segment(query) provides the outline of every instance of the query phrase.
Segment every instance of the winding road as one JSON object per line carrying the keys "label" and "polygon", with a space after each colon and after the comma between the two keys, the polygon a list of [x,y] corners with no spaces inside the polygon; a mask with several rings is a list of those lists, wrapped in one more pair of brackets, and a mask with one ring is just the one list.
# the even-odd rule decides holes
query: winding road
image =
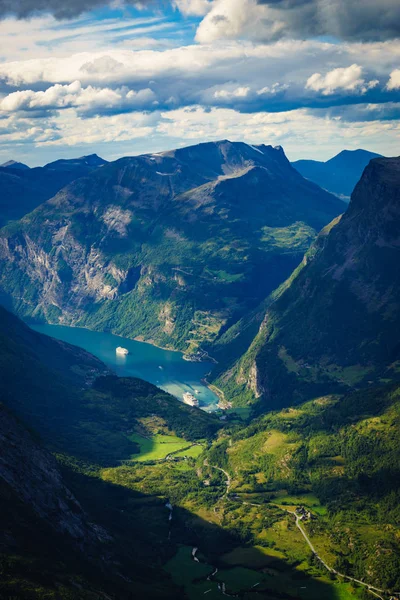
{"label": "winding road", "polygon": [[[316,550],[303,527],[301,526],[299,517],[295,511],[291,511],[280,506],[277,506],[282,510],[295,517],[295,522],[297,527],[300,531],[306,542],[315,556],[325,568],[327,571],[345,579],[356,583],[364,587],[373,595],[381,600],[385,600],[386,599],[379,594],[385,594],[386,597],[391,597],[395,592],[384,590],[350,576],[341,573],[328,565],[321,557]],[[226,475],[226,491],[221,498],[226,497],[230,488],[232,480],[231,476],[223,469],[214,465],[210,465],[208,461],[204,461],[204,464],[209,467],[220,471]],[[239,500],[242,504],[254,506],[260,508],[262,505]],[[234,501],[239,501],[236,497]]]}
{"label": "winding road", "polygon": [[210,465],[207,460],[204,460],[204,465],[219,471],[223,473],[226,477],[226,481],[225,482],[226,486],[226,490],[223,496],[221,497],[226,497],[228,493],[231,485],[231,477],[228,472],[221,468],[213,465]]}

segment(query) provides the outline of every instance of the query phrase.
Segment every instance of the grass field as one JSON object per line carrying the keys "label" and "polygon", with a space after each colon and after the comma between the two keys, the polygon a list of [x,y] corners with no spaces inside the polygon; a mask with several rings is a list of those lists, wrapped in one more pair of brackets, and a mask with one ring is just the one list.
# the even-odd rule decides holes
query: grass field
{"label": "grass field", "polygon": [[129,439],[139,445],[140,449],[139,453],[133,455],[132,460],[140,462],[146,461],[161,460],[170,454],[184,449],[189,447],[191,443],[181,438],[174,436],[157,434],[148,438],[135,433],[128,437]]}
{"label": "grass field", "polygon": [[174,454],[174,457],[184,457],[197,458],[203,451],[203,446],[201,445],[194,445],[189,448],[184,449],[179,451]]}

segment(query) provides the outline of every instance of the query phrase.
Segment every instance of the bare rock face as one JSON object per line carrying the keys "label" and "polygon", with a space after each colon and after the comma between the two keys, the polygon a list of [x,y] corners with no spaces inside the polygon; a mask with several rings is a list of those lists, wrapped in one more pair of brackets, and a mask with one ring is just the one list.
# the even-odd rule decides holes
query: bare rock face
{"label": "bare rock face", "polygon": [[31,434],[14,418],[4,406],[0,404],[0,478],[14,491],[18,498],[33,510],[39,518],[43,520],[56,532],[67,536],[82,549],[89,548],[99,542],[105,542],[110,540],[108,534],[101,528],[89,522],[87,516],[74,496],[64,483],[56,461],[52,455],[35,441]]}

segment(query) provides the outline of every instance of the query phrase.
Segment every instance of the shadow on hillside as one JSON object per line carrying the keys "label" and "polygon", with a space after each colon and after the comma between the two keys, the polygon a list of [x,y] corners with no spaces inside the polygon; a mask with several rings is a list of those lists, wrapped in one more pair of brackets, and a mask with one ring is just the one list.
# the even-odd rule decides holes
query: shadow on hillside
{"label": "shadow on hillside", "polygon": [[[168,569],[173,575],[174,581],[169,580],[169,584],[179,585],[183,594],[179,597],[200,598],[210,587],[214,590],[207,596],[209,600],[213,600],[216,594],[222,598],[222,593],[218,591],[217,583],[226,581],[226,590],[244,600],[255,598],[273,600],[339,600],[339,593],[334,586],[311,576],[278,558],[268,556],[254,548],[253,560],[255,567],[239,562],[229,567],[221,563],[221,556],[244,545],[239,535],[225,530],[215,523],[211,523],[183,508],[174,507],[172,521],[169,521],[169,509],[165,506],[168,499],[143,494],[125,487],[67,470],[63,472],[68,484],[95,522],[104,526],[113,537],[116,543],[121,574],[126,577],[134,577],[138,573],[149,580],[163,581],[168,575],[165,565],[169,565]],[[197,547],[202,565],[196,574],[196,564],[191,557],[192,547]],[[214,569],[218,565],[219,571],[213,586],[207,578]],[[136,566],[132,574],[132,565]],[[206,589],[202,587],[208,581]]]}

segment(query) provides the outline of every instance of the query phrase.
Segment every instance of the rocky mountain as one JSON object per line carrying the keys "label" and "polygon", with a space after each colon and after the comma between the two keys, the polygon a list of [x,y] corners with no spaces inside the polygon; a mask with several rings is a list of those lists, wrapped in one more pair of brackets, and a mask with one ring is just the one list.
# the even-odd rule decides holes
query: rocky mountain
{"label": "rocky mountain", "polygon": [[10,160],[0,165],[0,168],[6,168],[20,170],[26,170],[30,169],[30,167],[23,163],[14,160]]}
{"label": "rocky mountain", "polygon": [[334,194],[344,199],[349,199],[365,168],[372,159],[382,157],[379,154],[360,149],[354,151],[344,150],[329,160],[325,162],[310,160],[301,160],[293,162],[292,166],[307,179],[308,179]]}
{"label": "rocky mountain", "polygon": [[400,275],[398,256],[400,245],[400,158],[373,160],[366,169],[352,196],[348,211],[323,230],[297,270],[276,294],[267,311],[257,337],[241,362],[222,377],[224,383],[241,402],[255,398],[262,398],[269,406],[289,405],[318,395],[400,379],[400,348],[397,334],[400,324]]}
{"label": "rocky mountain", "polygon": [[297,265],[319,230],[346,208],[344,203],[305,179],[291,166],[282,149],[221,141],[155,154],[121,159],[76,180],[19,222],[3,229],[0,241],[0,281],[4,299],[23,317],[109,330],[127,337],[136,337],[192,353],[200,346],[211,346],[224,330],[253,308],[286,278]]}
{"label": "rocky mountain", "polygon": [[8,222],[19,219],[53,196],[61,189],[71,182],[78,178],[86,175],[95,169],[107,163],[96,155],[92,155],[76,159],[60,160],[41,167],[31,169],[22,163],[10,161],[0,166],[0,227]]}

